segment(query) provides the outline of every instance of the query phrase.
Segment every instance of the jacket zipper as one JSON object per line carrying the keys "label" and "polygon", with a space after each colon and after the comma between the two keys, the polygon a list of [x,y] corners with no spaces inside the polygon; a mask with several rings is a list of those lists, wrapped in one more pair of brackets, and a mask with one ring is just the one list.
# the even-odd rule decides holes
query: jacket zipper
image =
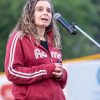
{"label": "jacket zipper", "polygon": [[[53,63],[53,59],[52,61],[51,55],[49,50],[49,46],[48,45],[48,50],[47,50],[43,47],[44,46],[38,45],[39,46],[43,49],[47,51],[46,52],[48,52],[48,53],[50,57],[50,62]],[[55,100],[55,97],[53,89],[52,91],[51,81],[49,79],[49,82],[51,89],[53,97],[53,100]],[[31,42],[33,43],[31,39],[30,37]]]}
{"label": "jacket zipper", "polygon": [[[49,80],[50,84],[49,82],[50,85],[53,96],[53,100],[55,100],[55,97],[53,89],[51,84],[51,80]],[[50,57],[50,62],[53,63],[53,60],[52,60],[50,52],[49,51]]]}
{"label": "jacket zipper", "polygon": [[[51,57],[50,50],[49,52],[49,47],[48,45],[48,50],[46,50],[43,46],[39,45],[37,46],[39,46],[48,53],[48,54],[50,58],[50,62],[53,63],[53,61]],[[53,97],[53,99],[51,100],[55,100],[55,97],[53,89],[51,84],[51,80],[49,80],[49,82],[51,89]]]}

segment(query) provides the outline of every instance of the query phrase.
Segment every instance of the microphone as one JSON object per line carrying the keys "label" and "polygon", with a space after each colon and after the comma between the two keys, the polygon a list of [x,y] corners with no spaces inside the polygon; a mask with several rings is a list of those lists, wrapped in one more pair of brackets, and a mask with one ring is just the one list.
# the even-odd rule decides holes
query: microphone
{"label": "microphone", "polygon": [[77,31],[76,33],[76,27],[75,29],[74,24],[71,24],[64,19],[61,15],[62,14],[56,13],[54,15],[54,19],[56,20],[64,27],[69,31],[70,34],[71,32],[71,35],[76,35]]}

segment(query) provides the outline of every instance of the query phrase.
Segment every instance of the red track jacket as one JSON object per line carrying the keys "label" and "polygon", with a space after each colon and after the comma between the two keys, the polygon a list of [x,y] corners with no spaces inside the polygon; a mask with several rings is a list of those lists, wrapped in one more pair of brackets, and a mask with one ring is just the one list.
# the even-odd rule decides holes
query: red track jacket
{"label": "red track jacket", "polygon": [[67,73],[65,69],[63,69],[63,75],[62,79],[58,80],[54,79],[52,76],[52,72],[53,72],[55,67],[54,63],[57,63],[58,60],[61,60],[61,54],[60,50],[55,49],[52,45],[51,40],[52,42],[52,32],[49,32],[47,35],[51,37],[48,39],[49,52],[42,46],[39,43],[37,44],[34,38],[30,35],[26,35],[22,37],[21,36],[21,32],[15,32],[10,38],[8,41],[6,49],[5,64],[5,70],[8,80],[12,81],[13,83],[13,93],[15,100],[66,100],[62,90],[65,86],[67,82]]}

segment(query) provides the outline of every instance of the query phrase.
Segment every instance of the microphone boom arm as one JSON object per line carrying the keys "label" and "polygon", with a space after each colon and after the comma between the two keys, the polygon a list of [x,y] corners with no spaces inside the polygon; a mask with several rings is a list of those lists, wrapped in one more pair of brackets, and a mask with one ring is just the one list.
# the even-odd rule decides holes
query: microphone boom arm
{"label": "microphone boom arm", "polygon": [[97,46],[100,48],[100,44],[91,37],[78,26],[74,24],[74,27],[79,31],[90,40]]}
{"label": "microphone boom arm", "polygon": [[100,44],[91,37],[78,26],[77,25],[72,23],[72,24],[68,22],[65,20],[64,19],[61,15],[62,14],[56,13],[55,12],[54,19],[55,19],[61,24],[68,30],[70,34],[75,35],[76,35],[77,31],[76,33],[76,29],[79,31],[90,40],[97,46],[100,48]]}

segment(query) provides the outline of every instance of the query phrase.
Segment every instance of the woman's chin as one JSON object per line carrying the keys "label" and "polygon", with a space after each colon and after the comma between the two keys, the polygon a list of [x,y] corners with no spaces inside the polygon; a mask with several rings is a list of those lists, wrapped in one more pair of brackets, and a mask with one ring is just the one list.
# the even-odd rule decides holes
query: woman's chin
{"label": "woman's chin", "polygon": [[45,28],[49,26],[48,24],[41,24],[43,25],[38,25],[38,27]]}

